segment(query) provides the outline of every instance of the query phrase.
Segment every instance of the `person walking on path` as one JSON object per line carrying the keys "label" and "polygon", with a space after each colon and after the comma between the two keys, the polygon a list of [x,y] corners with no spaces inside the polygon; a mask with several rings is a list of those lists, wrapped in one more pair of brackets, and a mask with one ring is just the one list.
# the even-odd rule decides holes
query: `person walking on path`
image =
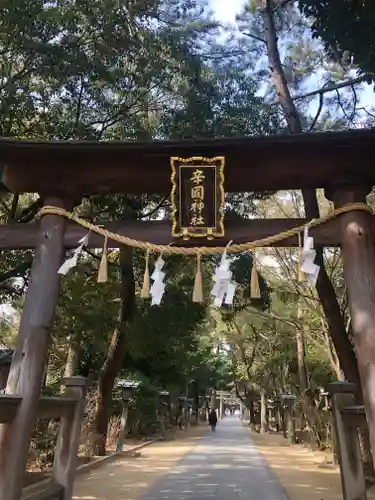
{"label": "person walking on path", "polygon": [[209,424],[211,427],[211,431],[214,432],[215,432],[217,423],[217,415],[215,409],[211,409],[208,420],[209,420]]}

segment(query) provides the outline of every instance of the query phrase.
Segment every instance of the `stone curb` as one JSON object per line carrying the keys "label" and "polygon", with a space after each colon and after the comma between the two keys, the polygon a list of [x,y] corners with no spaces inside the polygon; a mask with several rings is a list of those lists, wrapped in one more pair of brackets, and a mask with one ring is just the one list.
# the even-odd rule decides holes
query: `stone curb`
{"label": "stone curb", "polygon": [[[121,452],[116,451],[106,456],[97,458],[97,459],[90,462],[77,467],[76,472],[76,476],[81,475],[94,469],[104,463],[108,461],[112,460],[117,457],[123,457],[130,456],[134,453],[141,449],[151,445],[162,440],[160,437],[156,439],[139,444]],[[22,498],[26,498],[33,493],[41,488],[50,484],[51,482],[51,477],[47,477],[47,478],[23,488],[22,494]]]}
{"label": "stone curb", "polygon": [[151,445],[162,440],[159,438],[149,441],[148,441],[132,447],[121,452],[120,451],[116,451],[110,454],[103,457],[100,457],[92,461],[77,467],[76,471],[76,475],[80,475],[98,467],[102,464],[112,460],[115,458],[122,457],[130,456],[134,453],[141,449]]}

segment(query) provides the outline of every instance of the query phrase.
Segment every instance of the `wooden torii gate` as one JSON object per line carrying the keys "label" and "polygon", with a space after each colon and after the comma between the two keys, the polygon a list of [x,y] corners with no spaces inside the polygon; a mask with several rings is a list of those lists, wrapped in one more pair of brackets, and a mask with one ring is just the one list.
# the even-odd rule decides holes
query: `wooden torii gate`
{"label": "wooden torii gate", "polygon": [[[226,160],[225,173],[225,188],[227,192],[245,192],[313,188],[324,188],[327,196],[338,208],[350,203],[366,203],[366,197],[375,183],[375,171],[372,158],[375,130],[356,131],[255,138],[214,140],[92,143],[88,142],[37,142],[0,139],[0,162],[4,165],[3,184],[14,193],[39,193],[45,205],[70,209],[86,195],[96,193],[125,192],[130,194],[153,193],[168,195],[170,188],[170,156],[224,156]],[[7,390],[16,397],[12,415],[0,428],[0,500],[20,500],[23,478],[32,430],[35,422],[52,323],[59,290],[59,277],[57,273],[67,248],[75,247],[86,230],[68,223],[63,217],[48,214],[39,221],[27,224],[0,226],[0,249],[35,248],[35,254]],[[373,455],[375,451],[375,263],[374,245],[375,225],[373,216],[364,210],[349,211],[327,224],[310,230],[317,244],[327,246],[341,246],[356,350]],[[237,243],[263,238],[308,222],[307,220],[235,220],[227,224],[225,237],[204,244],[225,246],[230,239]],[[136,222],[118,221],[103,223],[115,232],[154,243],[171,244],[169,222]],[[91,247],[103,246],[103,239],[92,233],[89,243]],[[280,242],[278,246],[297,246],[297,236]],[[195,239],[182,245],[199,245],[204,242]],[[70,490],[63,500],[72,498]]]}

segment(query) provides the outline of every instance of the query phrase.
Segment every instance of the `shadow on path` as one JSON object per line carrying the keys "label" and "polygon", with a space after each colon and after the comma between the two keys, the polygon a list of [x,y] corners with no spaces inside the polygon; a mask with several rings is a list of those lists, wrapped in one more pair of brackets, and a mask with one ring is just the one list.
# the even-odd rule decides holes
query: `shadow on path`
{"label": "shadow on path", "polygon": [[250,500],[288,500],[283,489],[250,438],[248,428],[242,427],[238,417],[226,417],[218,426],[216,432],[204,437],[195,448],[185,455],[171,471],[157,481],[146,494],[142,495],[141,500],[204,500],[208,499],[223,500],[245,499]]}

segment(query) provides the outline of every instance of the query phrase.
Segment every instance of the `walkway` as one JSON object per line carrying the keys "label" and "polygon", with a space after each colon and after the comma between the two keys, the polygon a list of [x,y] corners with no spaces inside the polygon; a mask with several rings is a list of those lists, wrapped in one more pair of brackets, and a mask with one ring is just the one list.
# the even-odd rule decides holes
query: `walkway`
{"label": "walkway", "polygon": [[235,417],[228,417],[219,424],[216,432],[207,436],[189,453],[184,457],[176,467],[153,486],[149,492],[142,496],[140,500],[204,500],[208,499],[223,500],[287,500],[285,494],[263,458],[259,453],[250,439],[248,429],[241,426],[239,419]]}
{"label": "walkway", "polygon": [[109,463],[101,468],[93,471],[86,479],[77,477],[74,500],[233,500],[237,499],[248,500],[287,500],[282,488],[251,440],[248,428],[242,427],[237,417],[227,417],[218,425],[216,433],[208,434],[205,428],[198,431],[204,434],[201,439],[194,436],[180,442],[175,441],[154,445],[142,451],[142,457],[137,459],[126,458]]}

